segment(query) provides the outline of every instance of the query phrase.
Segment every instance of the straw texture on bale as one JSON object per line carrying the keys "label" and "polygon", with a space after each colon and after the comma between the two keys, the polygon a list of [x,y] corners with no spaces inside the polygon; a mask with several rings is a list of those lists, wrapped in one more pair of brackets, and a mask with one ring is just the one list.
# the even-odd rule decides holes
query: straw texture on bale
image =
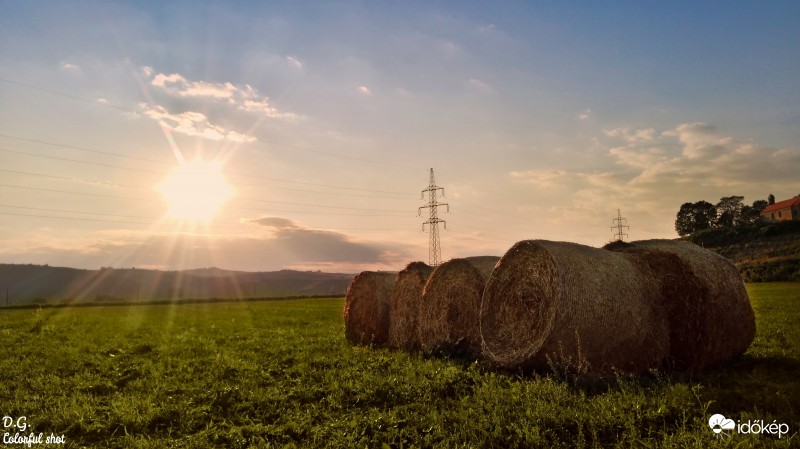
{"label": "straw texture on bale", "polygon": [[421,348],[428,352],[445,353],[467,357],[475,357],[480,354],[481,346],[479,323],[480,305],[485,285],[499,257],[491,256],[482,256],[460,259],[454,259],[444,263],[434,270],[425,286],[419,313],[419,322],[418,335]]}
{"label": "straw texture on bale", "polygon": [[[685,370],[700,370],[715,366],[743,353],[753,341],[755,334],[755,317],[740,274],[731,261],[719,255],[688,242],[671,240],[648,240],[631,242],[655,276],[661,279],[661,289],[663,305],[667,312],[670,329],[670,363],[673,368]],[[633,250],[621,250],[630,254]]]}
{"label": "straw texture on bale", "polygon": [[419,348],[418,328],[419,310],[425,285],[434,268],[422,262],[412,262],[403,270],[398,273],[391,296],[391,314],[388,335],[388,346],[399,349],[413,350]]}
{"label": "straw texture on bale", "polygon": [[659,302],[669,329],[669,355],[664,368],[684,370],[691,368],[694,364],[697,353],[694,348],[697,340],[701,317],[698,298],[704,297],[707,293],[707,288],[692,272],[680,257],[675,254],[655,249],[639,247],[628,243],[617,241],[605,245],[603,249],[618,252],[629,260],[659,293]]}
{"label": "straw texture on bale", "polygon": [[345,335],[350,342],[357,344],[367,344],[382,345],[387,342],[390,316],[390,296],[395,283],[396,273],[365,271],[355,276],[348,289],[346,295],[344,311]]}
{"label": "straw texture on bale", "polygon": [[620,254],[573,243],[529,240],[516,243],[499,261],[486,286],[480,312],[480,328],[484,346],[484,355],[491,361],[508,368],[523,368],[554,367],[584,374],[602,374],[617,371],[637,373],[660,368],[667,357],[669,346],[668,327],[659,304],[659,291],[652,286],[652,280],[642,275],[634,264]]}

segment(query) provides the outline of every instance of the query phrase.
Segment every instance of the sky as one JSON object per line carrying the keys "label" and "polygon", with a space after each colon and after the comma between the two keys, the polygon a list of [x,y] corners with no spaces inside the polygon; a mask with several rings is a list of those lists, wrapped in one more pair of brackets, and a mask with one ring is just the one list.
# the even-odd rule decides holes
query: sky
{"label": "sky", "polygon": [[409,261],[428,261],[428,198],[421,198],[433,167],[440,206],[442,259],[503,253],[520,239],[547,239],[601,246],[610,240],[618,209],[626,219],[628,239],[675,238],[674,218],[682,203],[740,195],[748,205],[773,193],[778,201],[800,194],[800,3],[796,2],[322,2],[61,2],[0,0],[0,263],[29,263],[95,269],[103,266],[178,269],[210,267],[251,271],[291,269],[349,272],[402,269]]}

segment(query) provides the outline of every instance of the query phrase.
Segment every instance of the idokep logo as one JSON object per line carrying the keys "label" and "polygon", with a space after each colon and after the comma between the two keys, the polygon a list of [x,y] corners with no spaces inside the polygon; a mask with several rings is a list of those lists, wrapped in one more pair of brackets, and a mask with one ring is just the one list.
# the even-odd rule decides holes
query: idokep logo
{"label": "idokep logo", "polygon": [[735,424],[733,420],[725,418],[722,414],[716,414],[711,416],[708,423],[713,432],[716,434],[728,435],[728,432],[724,432],[727,430],[729,431],[735,429]]}
{"label": "idokep logo", "polygon": [[709,426],[714,433],[721,437],[730,435],[734,431],[740,434],[766,434],[780,438],[788,433],[790,427],[785,423],[778,423],[776,420],[771,423],[766,423],[762,420],[749,420],[745,422],[735,422],[721,414],[716,414],[711,416],[708,422]]}

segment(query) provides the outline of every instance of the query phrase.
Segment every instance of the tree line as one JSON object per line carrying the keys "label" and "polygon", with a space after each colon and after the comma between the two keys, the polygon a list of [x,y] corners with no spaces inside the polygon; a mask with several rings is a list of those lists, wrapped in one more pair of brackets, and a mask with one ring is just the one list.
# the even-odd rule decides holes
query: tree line
{"label": "tree line", "polygon": [[[679,236],[685,236],[701,230],[712,228],[730,229],[755,224],[759,219],[761,213],[770,203],[766,200],[756,200],[750,206],[743,203],[744,196],[731,196],[722,198],[716,205],[703,200],[692,203],[687,202],[681,205],[676,217],[675,228]],[[774,197],[770,195],[770,199],[774,202]]]}

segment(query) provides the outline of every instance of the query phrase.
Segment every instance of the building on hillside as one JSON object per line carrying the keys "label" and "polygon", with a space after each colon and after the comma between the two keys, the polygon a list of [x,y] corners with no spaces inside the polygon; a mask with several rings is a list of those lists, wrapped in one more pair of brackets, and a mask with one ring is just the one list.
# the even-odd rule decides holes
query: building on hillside
{"label": "building on hillside", "polygon": [[790,199],[778,202],[774,202],[774,197],[770,195],[769,200],[769,204],[760,214],[762,220],[766,222],[795,221],[800,221],[800,195],[794,197]]}

